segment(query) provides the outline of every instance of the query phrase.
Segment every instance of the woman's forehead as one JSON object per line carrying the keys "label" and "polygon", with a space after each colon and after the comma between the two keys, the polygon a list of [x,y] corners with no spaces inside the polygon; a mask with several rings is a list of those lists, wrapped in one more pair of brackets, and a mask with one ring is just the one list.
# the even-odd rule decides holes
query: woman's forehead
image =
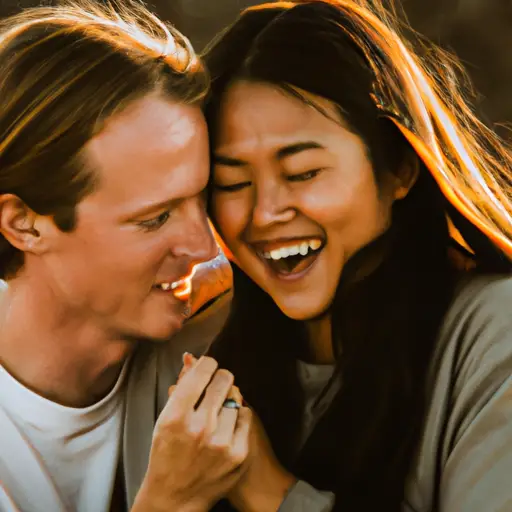
{"label": "woman's forehead", "polygon": [[337,108],[332,102],[304,91],[298,91],[305,98],[295,97],[275,85],[243,82],[231,86],[227,92],[221,106],[215,136],[216,150],[242,150],[244,146],[277,145],[286,145],[300,141],[339,135],[342,125]]}

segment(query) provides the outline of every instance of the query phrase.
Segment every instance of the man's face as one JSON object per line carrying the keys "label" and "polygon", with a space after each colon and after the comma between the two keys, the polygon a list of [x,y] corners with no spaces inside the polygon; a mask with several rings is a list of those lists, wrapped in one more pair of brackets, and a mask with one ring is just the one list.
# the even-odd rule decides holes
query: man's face
{"label": "man's face", "polygon": [[107,121],[103,129],[85,146],[85,159],[98,174],[99,182],[95,191],[77,205],[77,227],[70,233],[58,233],[49,251],[38,257],[37,272],[48,281],[56,298],[78,318],[92,321],[114,337],[132,337],[166,339],[182,326],[188,304],[166,289],[188,274],[194,264],[213,258],[218,251],[207,221],[202,196],[208,180],[209,168],[207,127],[199,108],[175,103],[153,94],[136,101]]}

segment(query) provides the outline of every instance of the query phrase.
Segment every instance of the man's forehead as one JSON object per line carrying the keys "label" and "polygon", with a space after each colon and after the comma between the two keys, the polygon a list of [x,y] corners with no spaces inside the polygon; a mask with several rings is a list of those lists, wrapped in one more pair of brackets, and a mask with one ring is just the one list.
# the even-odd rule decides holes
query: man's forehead
{"label": "man's forehead", "polygon": [[206,124],[202,113],[199,107],[183,104],[155,96],[149,96],[133,102],[121,111],[105,121],[101,130],[87,144],[85,148],[88,157],[99,167],[105,167],[136,158],[145,157],[154,153],[167,155],[181,151],[188,148],[194,144],[194,138],[206,135]]}
{"label": "man's forehead", "polygon": [[110,196],[109,200],[127,202],[145,196],[145,201],[172,199],[197,194],[207,183],[209,162],[207,129],[202,113],[198,107],[174,103],[158,98],[146,98],[138,101],[108,121],[103,130],[86,145],[84,155],[88,166],[92,167],[99,175],[100,189]]}

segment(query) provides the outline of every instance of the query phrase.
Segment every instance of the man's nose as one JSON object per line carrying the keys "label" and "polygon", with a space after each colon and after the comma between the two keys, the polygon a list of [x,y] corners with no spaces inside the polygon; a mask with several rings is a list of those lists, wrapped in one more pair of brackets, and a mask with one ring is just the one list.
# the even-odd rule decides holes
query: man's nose
{"label": "man's nose", "polygon": [[176,256],[186,256],[190,261],[192,265],[198,264],[215,258],[218,254],[219,248],[209,224],[206,212],[202,209],[194,215],[194,218],[183,226],[182,238],[182,242],[178,248],[174,251]]}

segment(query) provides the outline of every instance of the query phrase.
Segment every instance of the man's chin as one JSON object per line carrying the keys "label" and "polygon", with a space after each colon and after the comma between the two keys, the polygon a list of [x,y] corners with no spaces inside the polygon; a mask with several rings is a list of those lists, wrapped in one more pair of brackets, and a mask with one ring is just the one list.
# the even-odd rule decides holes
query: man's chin
{"label": "man's chin", "polygon": [[131,330],[127,329],[120,332],[121,337],[127,341],[133,342],[137,342],[163,343],[167,342],[182,329],[183,323],[174,322],[173,325],[162,326],[156,330],[154,327],[146,329],[135,329]]}

